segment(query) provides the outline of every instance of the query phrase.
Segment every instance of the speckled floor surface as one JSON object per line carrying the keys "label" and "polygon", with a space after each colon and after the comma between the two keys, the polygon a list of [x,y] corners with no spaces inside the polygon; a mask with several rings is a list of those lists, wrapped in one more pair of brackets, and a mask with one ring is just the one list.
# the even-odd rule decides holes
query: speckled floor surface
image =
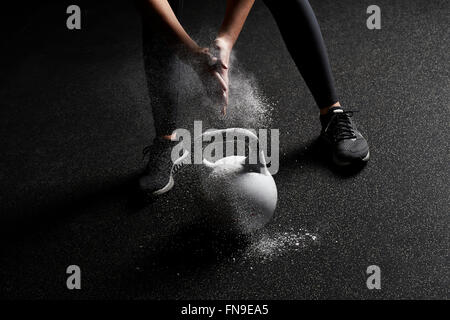
{"label": "speckled floor surface", "polygon": [[[200,299],[448,298],[449,152],[449,15],[449,1],[377,1],[382,10],[382,30],[371,31],[366,28],[366,9],[371,1],[312,1],[324,35],[342,103],[351,109],[357,109],[356,120],[371,145],[371,161],[361,171],[343,172],[330,165],[315,141],[320,129],[314,102],[288,54],[270,14],[261,1],[256,3],[236,47],[236,69],[245,74],[270,106],[271,127],[280,129],[280,171],[274,176],[280,197],[274,219],[262,230],[249,238],[217,236],[214,225],[207,223],[195,172],[189,168],[182,172],[172,192],[142,208],[133,203],[133,184],[142,167],[141,150],[155,135],[141,57],[140,18],[128,2],[80,2],[85,16],[81,32],[68,32],[65,26],[65,5],[41,3],[15,8],[2,23],[0,95],[0,138],[2,149],[0,160],[0,202],[2,234],[0,261],[0,298],[81,298]],[[182,21],[199,40],[220,22],[221,7],[185,2]],[[65,268],[74,263],[82,268],[82,291],[67,291]],[[379,265],[382,272],[382,290],[367,290],[365,272],[368,265]],[[195,103],[181,112],[182,123],[191,124],[206,112]],[[208,120],[219,116],[210,112]]]}

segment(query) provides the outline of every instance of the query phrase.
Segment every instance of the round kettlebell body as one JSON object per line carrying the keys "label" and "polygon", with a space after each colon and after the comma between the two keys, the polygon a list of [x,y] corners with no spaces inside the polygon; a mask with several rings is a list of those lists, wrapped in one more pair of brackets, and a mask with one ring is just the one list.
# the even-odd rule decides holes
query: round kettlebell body
{"label": "round kettlebell body", "polygon": [[229,156],[212,163],[205,163],[206,172],[203,176],[203,190],[211,212],[223,227],[235,229],[243,233],[250,233],[261,228],[269,222],[273,216],[276,207],[277,199],[277,189],[273,178],[270,174],[265,166],[262,167],[246,165],[246,156]]}

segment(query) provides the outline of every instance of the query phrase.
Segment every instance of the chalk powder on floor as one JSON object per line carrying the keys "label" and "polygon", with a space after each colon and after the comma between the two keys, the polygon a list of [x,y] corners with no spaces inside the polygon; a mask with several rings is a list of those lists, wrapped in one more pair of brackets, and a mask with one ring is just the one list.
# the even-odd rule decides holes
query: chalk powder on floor
{"label": "chalk powder on floor", "polygon": [[312,233],[302,230],[295,232],[277,232],[273,234],[265,234],[260,238],[253,242],[248,249],[245,255],[246,257],[253,258],[258,257],[264,260],[271,260],[289,252],[297,252],[305,249],[319,242],[319,238],[317,234]]}

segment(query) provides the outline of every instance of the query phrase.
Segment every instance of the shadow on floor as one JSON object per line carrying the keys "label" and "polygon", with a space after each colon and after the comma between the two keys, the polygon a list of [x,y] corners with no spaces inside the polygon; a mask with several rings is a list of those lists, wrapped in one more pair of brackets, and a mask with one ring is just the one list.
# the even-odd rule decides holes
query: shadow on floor
{"label": "shadow on floor", "polygon": [[177,290],[169,290],[182,286],[182,282],[205,273],[211,268],[232,257],[236,257],[246,249],[250,243],[250,237],[239,233],[217,229],[213,221],[206,221],[204,214],[195,221],[185,225],[177,232],[154,240],[146,246],[142,246],[135,254],[136,269],[130,272],[131,280],[126,282],[132,283],[132,291],[137,290],[137,296],[146,295],[152,296],[156,294],[159,298],[164,299],[167,290],[167,298],[176,296]]}
{"label": "shadow on floor", "polygon": [[[23,213],[33,213],[33,218],[28,217],[6,224],[2,224],[2,247],[7,252],[37,251],[50,258],[44,261],[36,260],[34,255],[28,254],[23,258],[26,263],[21,270],[29,271],[30,266],[37,264],[43,271],[47,278],[52,278],[53,268],[68,261],[85,261],[84,266],[91,276],[95,275],[96,286],[114,289],[111,293],[109,289],[100,292],[105,297],[154,295],[163,298],[167,288],[176,288],[171,292],[178,292],[180,272],[185,280],[205,274],[212,267],[245,249],[249,242],[248,237],[218,227],[222,220],[211,219],[210,211],[195,194],[183,197],[186,191],[181,182],[168,194],[139,210],[141,203],[136,206],[136,195],[135,190],[137,175],[130,175],[106,186],[86,186],[86,190],[98,190],[65,197],[55,197],[50,205],[43,205],[39,208],[23,205]],[[72,297],[61,287],[52,283],[52,292],[59,292],[63,296]],[[96,224],[109,231],[102,235],[93,235]],[[40,244],[58,237],[58,242],[52,242],[52,248],[42,248]],[[102,270],[119,268],[119,272],[104,275]],[[85,294],[98,294],[100,289],[95,288]],[[67,256],[51,256],[56,253],[65,252]],[[110,286],[119,280],[119,287]],[[123,215],[118,219],[114,219],[117,214]],[[26,284],[29,279],[22,279]]]}
{"label": "shadow on floor", "polygon": [[132,214],[140,210],[145,204],[140,196],[137,192],[137,179],[140,173],[135,173],[125,177],[121,177],[105,186],[96,185],[96,186],[89,185],[82,188],[78,187],[77,190],[92,190],[90,191],[81,191],[70,196],[64,195],[54,195],[53,199],[46,199],[46,203],[42,204],[31,203],[22,203],[16,210],[14,217],[2,222],[0,228],[0,237],[11,242],[15,239],[22,238],[35,233],[53,229],[86,211],[89,208],[101,206],[112,206],[120,202],[124,203],[123,207],[128,214]]}

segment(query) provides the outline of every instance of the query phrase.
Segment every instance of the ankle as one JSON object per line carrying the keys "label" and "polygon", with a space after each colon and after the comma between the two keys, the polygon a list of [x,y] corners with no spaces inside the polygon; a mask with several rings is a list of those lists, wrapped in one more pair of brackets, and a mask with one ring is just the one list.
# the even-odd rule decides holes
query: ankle
{"label": "ankle", "polygon": [[328,112],[330,108],[335,107],[341,107],[341,105],[339,101],[337,101],[337,102],[330,106],[323,108],[320,109],[320,115],[326,115]]}
{"label": "ankle", "polygon": [[176,136],[175,132],[174,134],[168,135],[164,135],[160,137],[163,140],[173,141],[176,137]]}

